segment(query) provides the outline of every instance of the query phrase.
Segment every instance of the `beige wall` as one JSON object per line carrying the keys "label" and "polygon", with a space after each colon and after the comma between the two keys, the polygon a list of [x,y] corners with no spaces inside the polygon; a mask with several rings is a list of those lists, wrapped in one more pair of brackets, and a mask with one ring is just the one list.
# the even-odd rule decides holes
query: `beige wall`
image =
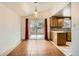
{"label": "beige wall", "polygon": [[78,55],[79,57],[79,3],[73,2],[75,3],[71,3],[71,10],[72,22],[72,55]]}
{"label": "beige wall", "polygon": [[47,18],[48,26],[48,39],[50,39],[50,20],[51,19]]}
{"label": "beige wall", "polygon": [[10,52],[12,52],[10,51],[14,48],[20,43],[21,38],[20,34],[21,36],[20,25],[20,16],[18,15],[14,12],[8,8],[3,5],[0,4],[0,55],[6,55]]}
{"label": "beige wall", "polygon": [[24,40],[25,38],[25,16],[22,16],[21,19],[21,39]]}

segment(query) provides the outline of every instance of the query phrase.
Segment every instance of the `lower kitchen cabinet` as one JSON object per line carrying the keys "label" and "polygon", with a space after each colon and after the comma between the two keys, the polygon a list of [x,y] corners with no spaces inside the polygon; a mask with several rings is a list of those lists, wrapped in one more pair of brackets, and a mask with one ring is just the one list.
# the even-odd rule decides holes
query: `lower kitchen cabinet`
{"label": "lower kitchen cabinet", "polygon": [[52,38],[53,40],[52,41],[57,45],[61,46],[66,45],[66,38],[67,40],[66,36],[66,32],[58,31],[52,31]]}
{"label": "lower kitchen cabinet", "polygon": [[57,45],[66,45],[66,33],[57,33]]}

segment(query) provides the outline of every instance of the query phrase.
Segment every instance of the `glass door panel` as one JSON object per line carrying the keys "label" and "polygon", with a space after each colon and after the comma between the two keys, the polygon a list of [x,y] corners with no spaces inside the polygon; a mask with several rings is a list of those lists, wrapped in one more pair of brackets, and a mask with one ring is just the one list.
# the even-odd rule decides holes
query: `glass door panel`
{"label": "glass door panel", "polygon": [[43,19],[39,19],[38,21],[37,19],[37,39],[44,39],[44,20]]}
{"label": "glass door panel", "polygon": [[44,39],[44,20],[43,19],[31,20],[30,18],[29,23],[29,39]]}

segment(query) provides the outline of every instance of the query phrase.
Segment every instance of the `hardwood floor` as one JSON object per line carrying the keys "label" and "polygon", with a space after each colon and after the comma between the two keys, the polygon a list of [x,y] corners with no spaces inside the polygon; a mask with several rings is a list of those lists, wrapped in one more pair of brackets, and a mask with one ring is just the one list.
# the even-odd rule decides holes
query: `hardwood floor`
{"label": "hardwood floor", "polygon": [[44,40],[28,40],[24,41],[18,46],[9,54],[7,55],[10,56],[63,56],[65,55],[61,52],[53,45],[48,41]]}

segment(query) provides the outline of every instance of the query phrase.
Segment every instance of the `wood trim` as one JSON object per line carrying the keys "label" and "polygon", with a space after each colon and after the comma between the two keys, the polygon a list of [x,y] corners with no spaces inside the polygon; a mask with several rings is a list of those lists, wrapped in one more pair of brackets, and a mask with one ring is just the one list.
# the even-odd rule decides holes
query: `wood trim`
{"label": "wood trim", "polygon": [[51,16],[50,19],[52,19],[54,17],[59,19],[61,18],[65,19],[63,18],[70,18],[71,21],[71,16]]}

